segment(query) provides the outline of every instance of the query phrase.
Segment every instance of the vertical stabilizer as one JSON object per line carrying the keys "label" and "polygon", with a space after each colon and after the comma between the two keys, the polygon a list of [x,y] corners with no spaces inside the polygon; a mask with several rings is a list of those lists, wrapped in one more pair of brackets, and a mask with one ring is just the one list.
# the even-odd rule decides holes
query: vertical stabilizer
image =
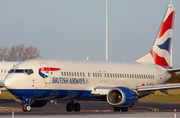
{"label": "vertical stabilizer", "polygon": [[170,4],[169,6],[168,4],[168,8],[162,23],[157,36],[154,44],[150,52],[144,56],[135,61],[137,62],[146,63],[156,64],[162,66],[169,66],[171,57],[172,55],[172,39],[174,23],[175,11],[175,5]]}

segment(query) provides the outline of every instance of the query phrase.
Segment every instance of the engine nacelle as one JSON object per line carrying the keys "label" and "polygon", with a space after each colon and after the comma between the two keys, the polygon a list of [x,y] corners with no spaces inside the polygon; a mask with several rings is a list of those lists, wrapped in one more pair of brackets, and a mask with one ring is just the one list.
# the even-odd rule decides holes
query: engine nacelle
{"label": "engine nacelle", "polygon": [[138,97],[138,95],[132,90],[128,88],[124,87],[115,87],[117,88],[113,88],[110,90],[109,91],[107,95],[107,100],[110,105],[117,107],[124,107],[122,106],[128,107],[133,106],[136,101],[137,103]]}

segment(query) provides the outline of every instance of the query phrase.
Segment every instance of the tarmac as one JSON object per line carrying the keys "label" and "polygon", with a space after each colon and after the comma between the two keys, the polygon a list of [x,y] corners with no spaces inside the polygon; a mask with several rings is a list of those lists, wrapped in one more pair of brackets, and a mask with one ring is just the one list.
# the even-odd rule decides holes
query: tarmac
{"label": "tarmac", "polygon": [[176,118],[180,118],[180,104],[176,104],[172,103],[168,104],[164,103],[156,103],[140,102],[136,103],[134,107],[130,108],[129,108],[128,112],[115,112],[113,111],[113,107],[111,106],[106,102],[79,102],[81,105],[81,111],[79,112],[67,112],[65,111],[66,105],[68,103],[60,103],[56,105],[53,103],[48,102],[47,105],[41,108],[32,108],[32,111],[28,112],[23,112],[22,110],[22,106],[18,103],[14,102],[14,100],[6,100],[0,99],[0,118],[20,118],[24,117],[29,118],[61,118],[59,117],[68,118],[72,117],[75,118],[81,118],[79,117],[88,118],[96,117],[99,118],[148,118],[174,118],[174,109],[176,109]]}

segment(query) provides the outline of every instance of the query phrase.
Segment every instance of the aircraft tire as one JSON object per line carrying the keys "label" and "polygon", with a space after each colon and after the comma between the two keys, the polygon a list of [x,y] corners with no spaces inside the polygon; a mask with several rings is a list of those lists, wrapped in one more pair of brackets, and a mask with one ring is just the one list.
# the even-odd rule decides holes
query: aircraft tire
{"label": "aircraft tire", "polygon": [[127,112],[128,111],[128,107],[121,107],[121,111],[123,112]]}
{"label": "aircraft tire", "polygon": [[72,103],[68,103],[66,107],[66,111],[68,112],[72,112],[74,109],[74,105]]}
{"label": "aircraft tire", "polygon": [[29,105],[24,105],[22,108],[23,111],[26,112],[30,112],[31,110],[31,106]]}
{"label": "aircraft tire", "polygon": [[79,112],[81,108],[79,103],[75,103],[74,106],[74,111]]}
{"label": "aircraft tire", "polygon": [[22,108],[23,111],[26,112],[25,104]]}
{"label": "aircraft tire", "polygon": [[122,107],[114,107],[114,112],[120,112],[121,108]]}

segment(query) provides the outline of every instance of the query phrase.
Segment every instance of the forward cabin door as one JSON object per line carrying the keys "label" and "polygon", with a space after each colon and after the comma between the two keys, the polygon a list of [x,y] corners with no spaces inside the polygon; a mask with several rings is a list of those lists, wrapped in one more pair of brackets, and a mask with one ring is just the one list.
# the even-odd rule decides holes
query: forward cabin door
{"label": "forward cabin door", "polygon": [[43,73],[42,76],[44,79],[45,84],[50,84],[51,82],[51,74],[50,70],[48,66],[45,62],[41,62],[39,63],[41,66],[42,67],[40,72]]}

